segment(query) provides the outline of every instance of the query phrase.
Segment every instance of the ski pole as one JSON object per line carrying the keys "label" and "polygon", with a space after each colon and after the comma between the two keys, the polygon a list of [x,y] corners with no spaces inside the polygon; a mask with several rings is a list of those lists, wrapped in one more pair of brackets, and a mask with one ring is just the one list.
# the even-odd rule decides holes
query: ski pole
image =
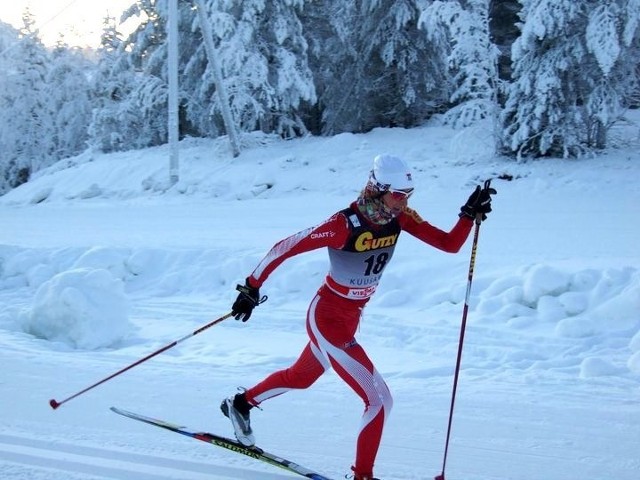
{"label": "ski pole", "polygon": [[146,356],[109,376],[59,402],[54,399],[49,400],[49,404],[54,410],[63,404],[75,398],[100,385],[117,376],[142,363],[172,348],[185,340],[194,336],[223,321],[232,316],[232,312],[225,315],[204,325],[187,335],[173,342]]}
{"label": "ski pole", "polygon": [[[457,356],[453,384],[445,446],[443,462],[441,474],[436,476],[434,480],[445,480],[445,471],[452,424],[453,414],[461,361],[468,312],[470,295],[476,255],[480,226],[482,219],[482,214],[477,214],[475,220],[475,226],[470,260],[468,274],[468,278],[462,317]],[[484,189],[490,188],[490,180],[486,180],[484,184]]]}

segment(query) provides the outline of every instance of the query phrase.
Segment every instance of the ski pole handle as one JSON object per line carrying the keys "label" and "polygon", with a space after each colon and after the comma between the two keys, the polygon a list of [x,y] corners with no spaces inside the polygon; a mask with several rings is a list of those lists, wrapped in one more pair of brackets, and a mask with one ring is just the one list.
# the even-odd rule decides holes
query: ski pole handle
{"label": "ski pole handle", "polygon": [[81,395],[98,386],[119,375],[144,362],[172,348],[185,340],[194,336],[227,319],[232,316],[232,312],[225,315],[204,325],[185,336],[168,344],[152,353],[129,365],[109,376],[59,402],[54,399],[50,399],[49,403],[52,409],[56,409],[63,404]]}
{"label": "ski pole handle", "polygon": [[[482,222],[482,218],[483,214],[481,213],[477,213],[475,217],[475,222],[476,226],[479,226]],[[490,187],[491,183],[491,179],[487,179],[484,183],[483,188],[483,190],[488,190]]]}

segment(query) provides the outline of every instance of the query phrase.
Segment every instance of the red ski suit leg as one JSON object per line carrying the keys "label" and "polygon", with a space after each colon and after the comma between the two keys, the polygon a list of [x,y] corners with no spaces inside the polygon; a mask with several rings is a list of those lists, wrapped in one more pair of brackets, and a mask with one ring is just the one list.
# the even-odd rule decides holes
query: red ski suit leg
{"label": "red ski suit leg", "polygon": [[392,399],[389,389],[362,347],[357,343],[354,336],[357,329],[365,301],[354,301],[341,298],[323,287],[312,301],[307,314],[307,330],[311,341],[306,346],[300,356],[291,367],[274,373],[258,384],[247,391],[247,400],[256,406],[263,401],[291,390],[308,388],[331,366],[336,372],[354,391],[363,400],[365,407],[357,443],[354,471],[361,475],[372,475],[374,463],[381,439],[384,423],[392,408]]}

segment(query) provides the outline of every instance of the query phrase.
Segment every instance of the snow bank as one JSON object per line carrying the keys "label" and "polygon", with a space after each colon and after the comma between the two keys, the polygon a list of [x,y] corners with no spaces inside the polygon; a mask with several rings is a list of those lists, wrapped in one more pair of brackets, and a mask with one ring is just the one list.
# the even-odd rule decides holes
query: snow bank
{"label": "snow bank", "polygon": [[635,373],[640,373],[640,270],[633,268],[622,268],[586,269],[572,272],[548,265],[536,264],[510,275],[501,276],[495,279],[484,289],[477,293],[478,301],[477,307],[471,318],[477,324],[505,324],[514,330],[538,332],[545,331],[558,338],[574,340],[576,352],[583,350],[584,356],[579,369],[581,378],[620,374],[620,368],[607,359],[588,354],[595,344],[606,345],[608,341],[628,341],[631,355],[627,363],[628,368]]}
{"label": "snow bank", "polygon": [[479,301],[477,309],[481,315],[479,321],[488,322],[508,322],[523,325],[539,322],[554,323],[558,336],[578,337],[596,334],[600,332],[629,332],[640,327],[640,270],[632,268],[613,269],[613,268],[580,270],[575,272],[567,271],[548,265],[535,264],[513,274],[495,278],[484,291],[478,293]]}
{"label": "snow bank", "polygon": [[[179,249],[125,249],[93,247],[46,251],[35,249],[6,249],[1,256],[0,288],[20,287],[37,290],[30,313],[7,320],[7,312],[3,322],[41,338],[62,342],[74,348],[93,349],[115,346],[132,330],[127,315],[127,295],[151,294],[157,297],[199,295],[223,289],[231,296],[232,286],[259,257],[257,253],[244,258],[225,250]],[[640,374],[640,270],[632,268],[591,268],[578,270],[537,263],[509,273],[498,271],[475,279],[472,291],[470,321],[477,325],[493,325],[513,332],[539,334],[575,342],[577,350],[583,349],[578,370],[581,378],[620,374],[620,366],[590,351],[593,344],[605,346],[608,340],[628,342],[627,368]],[[318,256],[308,255],[291,261],[288,269],[270,280],[268,291],[276,303],[298,294],[301,288],[312,291],[325,273],[327,260]],[[396,289],[376,299],[378,307],[407,308],[413,300],[417,308],[446,306],[460,303],[463,294],[450,286],[445,290],[420,297],[407,293],[398,297]]]}
{"label": "snow bank", "polygon": [[24,331],[40,338],[66,344],[74,348],[85,349],[95,349],[116,346],[130,331],[132,327],[128,319],[128,302],[124,292],[124,285],[122,281],[114,277],[108,270],[82,268],[71,270],[58,274],[42,284],[36,293],[31,310],[22,316],[22,327]]}

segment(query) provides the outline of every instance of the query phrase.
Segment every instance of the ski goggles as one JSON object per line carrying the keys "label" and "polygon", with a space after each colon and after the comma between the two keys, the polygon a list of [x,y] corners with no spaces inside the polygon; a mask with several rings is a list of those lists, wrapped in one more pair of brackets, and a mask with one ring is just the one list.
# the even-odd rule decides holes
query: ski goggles
{"label": "ski goggles", "polygon": [[373,186],[381,196],[388,193],[392,196],[394,200],[401,201],[410,197],[414,193],[414,188],[401,189],[397,189],[391,188],[389,184],[385,184],[380,182],[376,179],[373,170],[370,174],[369,184]]}
{"label": "ski goggles", "polygon": [[386,191],[392,196],[393,199],[397,201],[401,201],[407,199],[413,194],[414,190],[413,188],[405,189],[394,189],[390,188]]}

